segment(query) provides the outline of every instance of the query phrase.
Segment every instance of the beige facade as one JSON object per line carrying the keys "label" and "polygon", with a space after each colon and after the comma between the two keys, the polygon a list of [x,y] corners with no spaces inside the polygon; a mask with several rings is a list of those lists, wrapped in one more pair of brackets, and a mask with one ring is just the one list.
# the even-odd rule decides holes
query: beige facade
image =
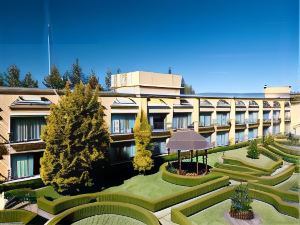
{"label": "beige facade", "polygon": [[[299,136],[300,112],[300,100],[299,95],[290,94],[290,88],[264,88],[265,96],[244,97],[240,96],[222,96],[180,95],[181,76],[177,75],[149,73],[145,72],[126,73],[126,79],[122,78],[124,74],[113,75],[112,80],[113,92],[106,92],[100,93],[99,100],[105,108],[105,120],[110,131],[112,140],[110,152],[112,162],[120,162],[128,160],[134,155],[134,140],[132,131],[136,115],[142,110],[147,113],[152,128],[153,154],[165,154],[167,151],[165,147],[166,139],[170,137],[171,133],[179,129],[193,129],[202,135],[215,146],[232,144],[238,142],[261,137],[269,133],[274,134],[296,132]],[[40,127],[44,125],[45,118],[49,113],[51,104],[56,104],[60,98],[55,90],[47,89],[0,88],[0,138],[1,148],[5,147],[7,151],[0,161],[0,172],[3,176],[13,179],[28,176],[37,175],[39,167],[38,163],[44,149],[44,144],[40,139]],[[284,93],[280,96],[275,96],[274,93],[278,94],[278,89]]]}

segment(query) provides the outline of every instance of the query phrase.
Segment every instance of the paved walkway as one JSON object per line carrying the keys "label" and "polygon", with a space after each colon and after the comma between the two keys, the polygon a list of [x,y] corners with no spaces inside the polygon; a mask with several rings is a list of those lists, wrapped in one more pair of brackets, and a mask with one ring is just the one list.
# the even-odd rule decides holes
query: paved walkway
{"label": "paved walkway", "polygon": [[33,212],[38,214],[38,215],[47,219],[52,219],[52,218],[56,216],[54,215],[53,215],[38,208],[37,204],[31,204],[24,207],[25,210]]}

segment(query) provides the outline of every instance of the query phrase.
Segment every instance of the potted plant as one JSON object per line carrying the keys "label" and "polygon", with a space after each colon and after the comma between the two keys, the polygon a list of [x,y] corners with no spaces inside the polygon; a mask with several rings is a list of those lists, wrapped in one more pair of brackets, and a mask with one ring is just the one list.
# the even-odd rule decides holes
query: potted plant
{"label": "potted plant", "polygon": [[236,189],[233,196],[231,198],[231,204],[230,213],[229,211],[230,216],[234,218],[246,220],[250,220],[254,218],[254,216],[251,205],[250,205],[252,202],[253,201],[251,197],[249,196],[248,191],[248,186],[246,185],[240,184]]}

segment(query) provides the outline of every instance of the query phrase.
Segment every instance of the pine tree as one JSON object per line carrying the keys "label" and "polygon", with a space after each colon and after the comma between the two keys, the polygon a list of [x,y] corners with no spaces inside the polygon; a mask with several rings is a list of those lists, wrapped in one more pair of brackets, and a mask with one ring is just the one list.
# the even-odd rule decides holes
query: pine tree
{"label": "pine tree", "polygon": [[22,87],[33,88],[38,88],[38,82],[37,80],[33,80],[32,77],[32,75],[29,71],[25,76],[24,80],[22,82]]}
{"label": "pine tree", "polygon": [[136,150],[135,155],[133,159],[133,163],[134,169],[139,171],[145,173],[146,170],[150,170],[153,166],[153,161],[151,158],[152,154],[150,150],[149,151],[150,146],[151,136],[151,126],[148,121],[147,116],[142,110],[140,114],[137,117],[135,123],[134,130],[135,146]]}
{"label": "pine tree", "polygon": [[72,65],[72,69],[71,74],[69,78],[71,83],[71,87],[73,88],[78,84],[81,82],[85,83],[84,74],[83,76],[82,70],[79,64],[79,59],[76,59],[75,63]]}
{"label": "pine tree", "polygon": [[105,82],[106,90],[111,90],[111,78],[112,72],[109,70],[107,70],[105,78]]}
{"label": "pine tree", "polygon": [[5,86],[4,77],[5,75],[2,73],[0,73],[0,86]]}
{"label": "pine tree", "polygon": [[7,85],[7,86],[12,87],[20,87],[21,85],[20,76],[20,72],[19,68],[15,65],[12,65],[8,67],[6,76],[5,77],[5,81]]}
{"label": "pine tree", "polygon": [[180,94],[195,94],[195,92],[192,86],[193,85],[188,85],[182,77],[181,88],[182,86],[182,88],[180,92],[182,93]]}
{"label": "pine tree", "polygon": [[254,159],[258,159],[260,154],[258,149],[257,142],[256,140],[252,140],[251,142],[250,140],[250,145],[249,145],[247,153],[247,157]]}
{"label": "pine tree", "polygon": [[92,89],[96,89],[97,86],[101,87],[100,88],[101,91],[102,89],[103,88],[99,85],[99,81],[95,72],[92,70],[88,80],[88,83]]}
{"label": "pine tree", "polygon": [[58,69],[55,65],[52,65],[51,68],[50,74],[45,77],[43,83],[47,88],[58,89],[63,89],[65,86],[66,82],[67,81],[63,79]]}
{"label": "pine tree", "polygon": [[43,182],[47,185],[51,184],[59,192],[73,194],[84,192],[95,183],[91,175],[93,170],[106,162],[107,156],[107,151],[110,139],[107,127],[103,117],[104,115],[103,108],[98,101],[99,87],[94,92],[89,85],[85,86],[81,83],[77,85],[72,93],[67,82],[65,96],[62,97],[58,104],[52,106],[42,137],[46,144],[46,148],[43,156],[41,159],[41,167],[40,172]]}

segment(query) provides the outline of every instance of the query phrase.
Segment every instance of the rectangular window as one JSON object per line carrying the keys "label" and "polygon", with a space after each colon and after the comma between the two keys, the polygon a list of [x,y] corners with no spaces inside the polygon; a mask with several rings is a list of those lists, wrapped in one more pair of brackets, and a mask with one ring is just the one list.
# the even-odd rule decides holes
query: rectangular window
{"label": "rectangular window", "polygon": [[257,123],[258,117],[258,112],[249,112],[249,123]]}
{"label": "rectangular window", "polygon": [[274,110],[273,113],[273,118],[274,120],[278,120],[280,117],[280,111],[278,110]]}
{"label": "rectangular window", "polygon": [[224,146],[229,144],[229,133],[227,132],[218,132],[217,135],[217,146]]}
{"label": "rectangular window", "polygon": [[258,137],[258,129],[256,128],[252,128],[254,129],[249,129],[248,135],[248,139],[254,139]]}
{"label": "rectangular window", "polygon": [[164,140],[157,140],[151,144],[153,144],[153,155],[159,155],[168,153],[166,146],[166,141]]}
{"label": "rectangular window", "polygon": [[211,113],[200,113],[200,126],[202,127],[206,127],[211,126]]}
{"label": "rectangular window", "polygon": [[236,143],[244,141],[244,131],[237,131],[235,135],[235,139]]}
{"label": "rectangular window", "polygon": [[236,112],[236,124],[245,124],[245,113],[243,112]]}
{"label": "rectangular window", "polygon": [[218,112],[217,115],[217,125],[220,126],[224,126],[229,124],[229,112]]}
{"label": "rectangular window", "polygon": [[162,131],[166,129],[166,114],[160,113],[156,114],[150,114],[149,118],[149,122],[151,126],[153,131],[160,131],[160,130]]}
{"label": "rectangular window", "polygon": [[123,161],[127,161],[134,157],[135,153],[135,146],[134,142],[127,142],[129,143],[116,144],[112,145],[110,151],[109,150],[109,155],[112,161],[117,162]]}
{"label": "rectangular window", "polygon": [[112,114],[112,119],[111,126],[112,124],[111,132],[115,134],[120,133],[132,133],[132,130],[134,126],[136,114]]}
{"label": "rectangular window", "polygon": [[184,129],[189,128],[187,127],[191,125],[191,113],[174,113],[173,116],[173,129]]}
{"label": "rectangular window", "polygon": [[11,117],[11,128],[12,142],[23,142],[27,141],[40,140],[41,136],[42,128],[45,124],[45,118],[42,116],[38,117]]}
{"label": "rectangular window", "polygon": [[280,126],[278,125],[273,125],[273,134],[279,134],[280,132]]}
{"label": "rectangular window", "polygon": [[33,176],[33,162],[34,162],[32,154],[16,154],[11,156],[12,172],[12,178],[15,179],[25,177]]}
{"label": "rectangular window", "polygon": [[269,120],[270,118],[269,114],[270,116],[270,112],[268,110],[267,112],[263,112],[263,120]]}

